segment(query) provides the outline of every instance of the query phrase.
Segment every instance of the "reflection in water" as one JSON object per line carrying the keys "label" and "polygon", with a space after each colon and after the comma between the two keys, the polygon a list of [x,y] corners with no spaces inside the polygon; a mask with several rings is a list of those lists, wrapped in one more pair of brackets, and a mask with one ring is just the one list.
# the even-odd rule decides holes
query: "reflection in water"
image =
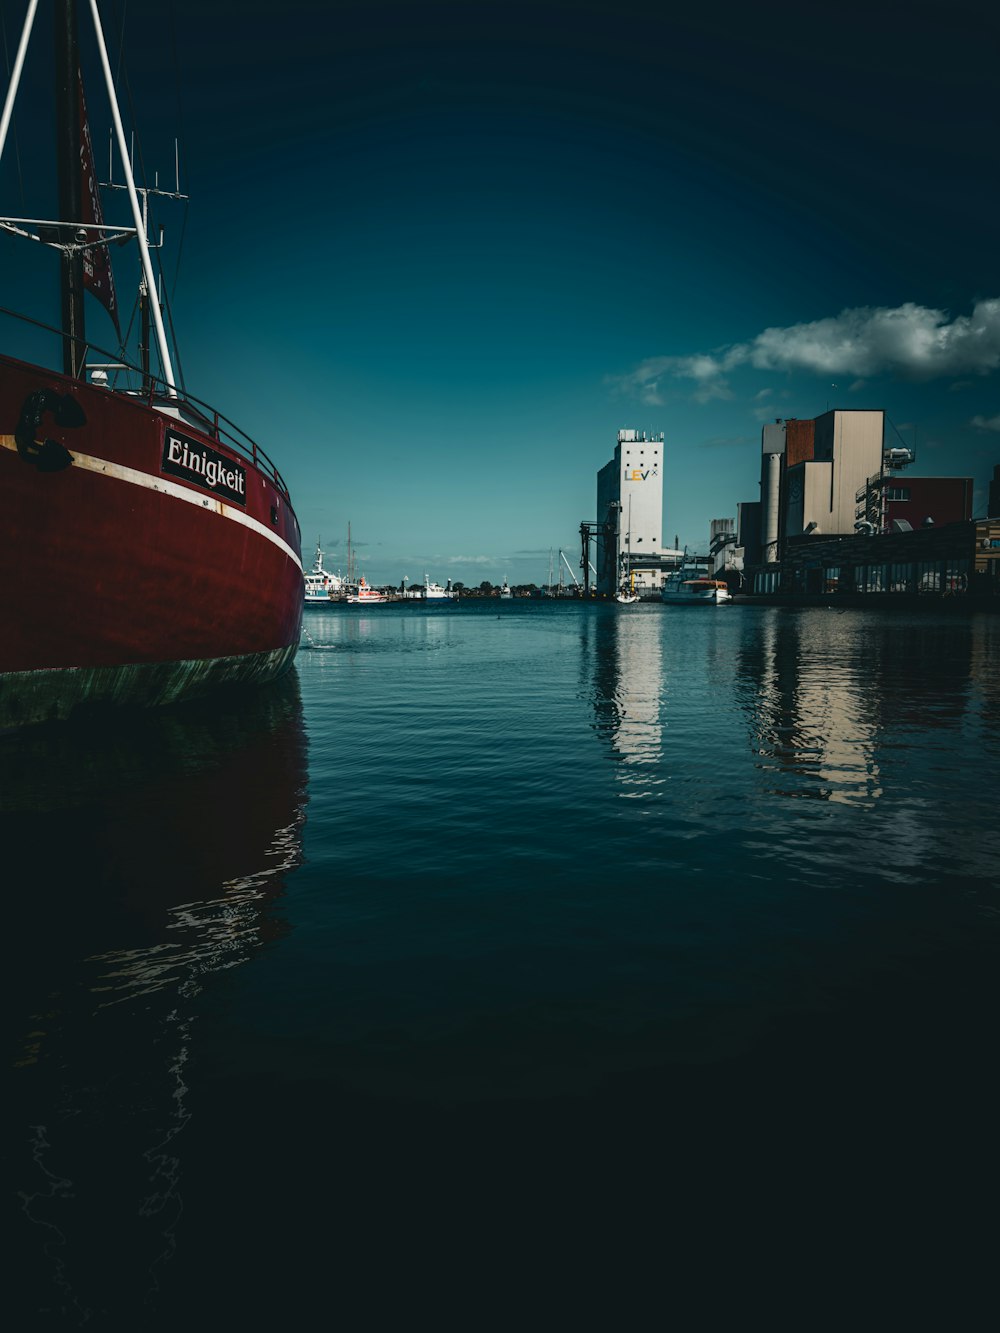
{"label": "reflection in water", "polygon": [[1000,654],[1000,617],[982,614],[974,618],[970,659],[971,687],[982,719],[983,735],[978,739],[982,742],[995,741],[1000,734],[1000,676],[995,667]]}
{"label": "reflection in water", "polygon": [[839,615],[804,618],[772,612],[759,625],[758,633],[741,644],[739,670],[742,684],[752,687],[744,695],[758,767],[773,774],[772,794],[860,805],[868,805],[883,795],[876,750],[877,727],[868,702],[879,678],[872,674],[874,663],[856,661],[855,644]]}
{"label": "reflection in water", "polygon": [[[308,858],[296,868],[306,777],[298,697],[181,725],[164,715],[128,730],[0,749],[0,827],[22,862],[7,891],[9,962],[20,982],[12,1097],[21,1289],[56,1312],[44,1325],[174,1330],[210,1319],[250,1327],[339,1320],[351,1328],[406,1326],[419,1302],[461,1328],[491,1322],[482,1305],[510,1287],[525,1254],[556,1274],[556,1323],[591,1313],[566,1295],[583,1255],[602,1267],[619,1236],[627,1255],[613,1278],[614,1322],[641,1253],[660,1278],[665,1214],[717,1265],[718,1217],[737,1214],[736,1247],[762,1235],[764,1269],[789,1237],[766,1223],[769,1206],[810,1249],[833,1253],[872,1216],[871,1252],[881,1261],[886,1226],[927,1217],[927,1172],[974,1181],[997,1114],[988,1061],[997,997],[997,830],[988,775],[1000,742],[996,627],[833,612],[570,605],[553,602],[364,618],[317,613],[298,663],[310,739]],[[868,1202],[895,1146],[906,1203],[894,1214]],[[507,1322],[541,1306],[526,1283]],[[842,1184],[847,1207],[830,1218],[831,1191]]]}
{"label": "reflection in water", "polygon": [[586,691],[593,699],[596,730],[610,742],[613,755],[622,765],[617,774],[623,797],[648,797],[664,779],[659,769],[663,750],[663,727],[660,714],[665,708],[661,626],[656,616],[620,612],[611,607],[600,609],[591,628],[594,636],[592,678]]}
{"label": "reflection in water", "polygon": [[[947,813],[958,792],[944,775],[965,748],[972,754],[988,740],[990,698],[995,703],[996,630],[989,617],[934,619],[768,609],[757,623],[749,622],[740,647],[738,684],[743,708],[748,716],[757,767],[766,777],[765,795],[817,800],[864,810],[885,802],[879,823],[858,823],[838,842],[829,828],[813,841],[800,837],[792,854],[821,866],[837,859],[899,883],[919,884],[929,877],[990,877],[987,827],[977,839],[956,837],[956,823]],[[973,815],[966,801],[961,822]]]}
{"label": "reflection in water", "polygon": [[104,716],[55,729],[2,738],[1,830],[18,863],[18,891],[11,905],[20,947],[13,967],[24,1005],[14,1039],[14,1097],[21,1149],[15,1172],[26,1226],[20,1236],[27,1291],[47,1292],[47,1317],[103,1326],[116,1312],[154,1305],[164,1267],[173,1256],[181,1211],[181,1143],[192,1110],[187,1070],[196,1053],[197,1001],[206,978],[249,960],[283,928],[268,907],[282,892],[284,875],[299,862],[305,802],[306,748],[296,676],[271,689],[133,717]]}
{"label": "reflection in water", "polygon": [[751,734],[760,768],[780,775],[772,793],[867,807],[884,795],[885,748],[909,734],[919,735],[922,752],[933,745],[933,731],[958,725],[967,710],[972,638],[968,620],[940,623],[925,619],[912,622],[833,612],[807,614],[770,609],[741,643],[739,666],[743,705],[751,720]]}

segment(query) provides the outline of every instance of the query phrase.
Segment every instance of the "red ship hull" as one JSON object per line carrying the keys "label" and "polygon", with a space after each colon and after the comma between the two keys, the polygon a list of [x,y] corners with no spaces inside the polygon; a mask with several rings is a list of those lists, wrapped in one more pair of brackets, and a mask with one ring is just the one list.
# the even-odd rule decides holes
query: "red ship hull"
{"label": "red ship hull", "polygon": [[0,727],[66,716],[79,703],[158,704],[205,693],[221,683],[270,680],[291,665],[298,644],[304,600],[298,523],[281,479],[252,446],[242,451],[208,419],[179,418],[146,402],[0,356],[0,486],[5,505],[0,561]]}

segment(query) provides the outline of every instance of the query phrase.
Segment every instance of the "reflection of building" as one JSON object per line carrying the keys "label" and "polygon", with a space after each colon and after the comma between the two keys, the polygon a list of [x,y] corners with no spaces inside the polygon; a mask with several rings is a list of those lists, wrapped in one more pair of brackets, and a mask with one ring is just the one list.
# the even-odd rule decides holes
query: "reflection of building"
{"label": "reflection of building", "polygon": [[[773,611],[761,616],[742,643],[738,661],[738,673],[756,686],[743,694],[758,766],[772,775],[774,794],[865,806],[882,796],[886,770],[908,762],[906,751],[936,730],[960,727],[970,708],[974,656],[976,617],[933,623],[907,618],[842,618],[817,614],[788,617]],[[920,826],[899,824],[899,811],[871,835],[884,862],[907,863]],[[983,688],[992,691],[989,649],[982,650]]]}
{"label": "reflection of building", "polygon": [[[756,692],[748,696],[752,738],[759,768],[772,771],[773,794],[853,805],[868,805],[883,795],[877,751],[878,732],[869,713],[866,692],[857,690],[857,679],[868,674],[864,662],[854,662],[852,671],[832,680],[828,665],[832,651],[842,652],[843,629],[824,618],[806,621],[781,617],[762,620],[757,635],[741,650],[739,674],[756,682]],[[869,647],[860,639],[858,649],[864,655]]]}
{"label": "reflection of building", "polygon": [[638,794],[636,788],[646,788],[650,782],[662,780],[658,772],[652,771],[662,758],[662,688],[663,684],[662,641],[659,619],[609,614],[596,622],[593,686],[593,700],[599,731],[609,743],[616,758],[623,761],[616,773],[627,797]]}
{"label": "reflection of building", "polygon": [[680,557],[679,553],[664,546],[662,535],[663,491],[663,434],[651,435],[632,429],[619,430],[614,456],[599,472],[597,478],[596,568],[598,595],[612,595],[623,582],[630,581],[638,592],[659,590],[664,572],[675,567]]}

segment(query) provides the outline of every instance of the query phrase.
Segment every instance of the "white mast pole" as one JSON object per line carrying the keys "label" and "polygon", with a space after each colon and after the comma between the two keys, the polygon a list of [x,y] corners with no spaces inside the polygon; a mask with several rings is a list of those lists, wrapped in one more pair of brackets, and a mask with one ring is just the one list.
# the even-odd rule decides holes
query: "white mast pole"
{"label": "white mast pole", "polygon": [[120,154],[122,159],[142,263],[160,358],[168,396],[174,399],[177,395],[157,293],[157,287],[152,268],[142,213],[139,203],[130,161],[96,0],[90,0],[90,6]]}
{"label": "white mast pole", "polygon": [[39,0],[30,0],[19,46],[14,65],[11,80],[0,121],[0,156],[1,158],[17,92],[32,27]]}

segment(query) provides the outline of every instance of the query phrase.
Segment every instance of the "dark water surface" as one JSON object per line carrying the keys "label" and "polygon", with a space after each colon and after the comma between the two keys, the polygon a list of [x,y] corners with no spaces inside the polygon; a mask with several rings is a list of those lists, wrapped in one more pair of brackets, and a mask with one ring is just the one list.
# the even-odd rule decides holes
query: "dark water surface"
{"label": "dark water surface", "polygon": [[896,1327],[913,1309],[962,1329],[986,1323],[981,1299],[995,1261],[998,1110],[995,1068],[1000,991],[1000,617],[895,617],[855,611],[492,603],[445,607],[309,608],[296,673],[275,689],[182,709],[0,738],[0,803],[11,1002],[5,1139],[13,1191],[7,1308],[19,1328],[395,1327],[728,1327],[756,1321]]}

